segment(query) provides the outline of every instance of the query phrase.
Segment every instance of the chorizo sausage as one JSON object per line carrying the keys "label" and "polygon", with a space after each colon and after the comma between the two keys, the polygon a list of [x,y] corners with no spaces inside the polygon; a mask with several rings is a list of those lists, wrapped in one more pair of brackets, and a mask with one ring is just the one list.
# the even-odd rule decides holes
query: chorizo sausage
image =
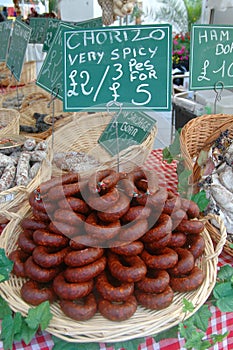
{"label": "chorizo sausage", "polygon": [[104,253],[104,249],[102,248],[101,248],[88,247],[83,249],[79,250],[70,251],[65,257],[64,261],[66,265],[73,267],[77,267],[86,265],[91,263],[101,258]]}
{"label": "chorizo sausage", "polygon": [[175,277],[171,276],[170,279],[170,284],[171,288],[175,291],[182,292],[188,292],[197,289],[202,283],[204,279],[204,274],[202,270],[197,266],[193,266],[195,267],[191,270],[191,272],[184,276],[179,277]]}
{"label": "chorizo sausage", "polygon": [[70,248],[68,247],[58,250],[53,250],[55,249],[45,246],[37,246],[34,250],[32,254],[33,259],[36,263],[42,267],[48,268],[58,266],[62,264],[67,253],[69,252]]}
{"label": "chorizo sausage", "polygon": [[171,215],[173,212],[179,210],[181,206],[181,200],[179,196],[177,195],[176,195],[170,191],[168,191],[168,197],[165,202],[163,210],[164,213]]}
{"label": "chorizo sausage", "polygon": [[75,183],[70,183],[62,185],[58,185],[51,188],[49,190],[47,194],[48,199],[51,201],[56,201],[61,199],[65,197],[69,197],[78,194],[80,194],[86,185],[86,183],[84,182],[73,182]]}
{"label": "chorizo sausage", "polygon": [[121,227],[121,229],[118,236],[119,236],[119,240],[122,242],[126,242],[130,243],[138,239],[143,236],[148,229],[148,223],[146,219],[141,219],[143,220],[136,220]]}
{"label": "chorizo sausage", "polygon": [[75,182],[78,182],[79,180],[80,175],[77,173],[68,173],[61,176],[53,177],[50,179],[46,181],[41,183],[39,187],[40,193],[43,195],[47,193],[51,188],[56,186],[59,185],[67,184]]}
{"label": "chorizo sausage", "polygon": [[36,209],[34,210],[40,211],[46,213],[53,213],[56,207],[55,203],[51,203],[51,202],[46,200],[41,197],[38,199],[36,194],[35,191],[32,191],[29,196],[29,202],[32,208]]}
{"label": "chorizo sausage", "polygon": [[97,193],[98,194],[92,194],[92,195],[88,197],[87,202],[90,207],[95,210],[100,211],[104,211],[111,207],[112,205],[116,204],[119,199],[119,192],[117,188],[113,187],[107,192],[101,195]]}
{"label": "chorizo sausage", "polygon": [[187,239],[186,246],[188,249],[192,254],[193,255],[195,260],[202,255],[205,249],[205,241],[203,237],[199,234],[197,235],[187,235]]}
{"label": "chorizo sausage", "polygon": [[55,277],[60,271],[58,267],[44,268],[35,263],[31,255],[25,262],[24,265],[25,275],[29,278],[33,280],[38,282],[45,283],[52,281]]}
{"label": "chorizo sausage", "polygon": [[121,178],[120,177],[119,173],[118,173],[112,169],[103,169],[105,170],[100,170],[90,176],[88,183],[88,185],[90,192],[94,194],[101,191],[102,190],[108,190],[115,186],[119,180]]}
{"label": "chorizo sausage", "polygon": [[43,302],[48,301],[52,304],[56,299],[56,295],[53,290],[51,286],[46,285],[30,280],[31,281],[26,281],[23,285],[20,291],[21,296],[24,301],[34,306],[36,306],[42,303]]}
{"label": "chorizo sausage", "polygon": [[145,277],[147,270],[146,266],[142,259],[138,256],[124,256],[122,255],[120,256],[114,253],[109,251],[108,258],[108,266],[111,273],[114,277],[121,281],[126,282],[136,282],[140,280]]}
{"label": "chorizo sausage", "polygon": [[86,202],[82,199],[70,196],[62,199],[58,202],[58,205],[61,209],[72,210],[74,211],[85,215],[90,213],[90,209]]}
{"label": "chorizo sausage", "polygon": [[151,208],[147,206],[142,206],[138,205],[136,206],[130,207],[128,211],[121,217],[121,220],[124,224],[138,219],[147,219],[151,214]]}
{"label": "chorizo sausage", "polygon": [[25,231],[20,232],[17,242],[18,246],[19,247],[25,252],[29,254],[31,254],[35,248],[36,247],[36,243],[34,242],[33,237],[30,232],[23,230]]}
{"label": "chorizo sausage", "polygon": [[112,321],[123,321],[128,319],[133,316],[137,309],[137,303],[136,299],[134,295],[132,295],[125,301],[120,302],[122,303],[115,303],[105,299],[101,299],[98,303],[98,308],[100,313],[106,318]]}
{"label": "chorizo sausage", "polygon": [[167,287],[169,285],[170,277],[167,271],[163,270],[149,269],[145,277],[135,284],[136,288],[146,293],[162,293]]}
{"label": "chorizo sausage", "polygon": [[102,298],[106,299],[106,300],[119,302],[120,301],[125,301],[129,296],[133,294],[134,290],[134,283],[132,282],[121,282],[118,280],[114,279],[108,274],[104,271],[102,273],[97,276],[95,286]]}
{"label": "chorizo sausage", "polygon": [[189,219],[187,220],[183,219],[178,225],[175,230],[178,231],[183,232],[187,234],[200,234],[204,229],[204,224],[203,222],[199,220],[195,220]]}
{"label": "chorizo sausage", "polygon": [[54,220],[49,224],[49,230],[56,234],[61,235],[63,235],[69,238],[72,238],[80,233],[80,227],[74,226],[72,226],[64,222],[61,222]]}
{"label": "chorizo sausage", "polygon": [[121,255],[128,255],[126,256],[138,255],[142,252],[144,248],[144,244],[140,241],[134,241],[128,244],[124,244],[120,246],[111,247],[110,250],[111,251],[116,254]]}
{"label": "chorizo sausage", "polygon": [[173,232],[171,236],[170,240],[168,244],[168,247],[173,248],[183,247],[185,245],[187,237],[184,233],[180,232]]}
{"label": "chorizo sausage", "polygon": [[121,228],[121,225],[119,220],[118,220],[114,222],[105,223],[100,220],[95,212],[92,212],[87,218],[85,222],[85,231],[94,238],[96,238],[100,240],[101,241],[110,239],[117,235]]}
{"label": "chorizo sausage", "polygon": [[32,211],[33,215],[33,216],[36,220],[41,221],[46,223],[46,224],[50,222],[51,220],[50,216],[48,214],[41,211],[35,210],[34,207]]}
{"label": "chorizo sausage", "polygon": [[53,233],[47,230],[41,230],[43,229],[34,231],[33,235],[33,239],[36,244],[39,245],[55,248],[60,248],[65,247],[67,246],[69,242],[68,238],[63,235]]}
{"label": "chorizo sausage", "polygon": [[21,227],[24,229],[29,230],[46,229],[47,225],[46,223],[33,219],[29,218],[24,218],[20,223]]}
{"label": "chorizo sausage", "polygon": [[124,193],[120,192],[118,201],[102,212],[100,212],[99,210],[97,214],[100,219],[101,220],[105,222],[113,222],[118,220],[126,213],[127,213],[130,208],[130,201],[126,195]]}
{"label": "chorizo sausage", "polygon": [[107,260],[105,256],[102,256],[101,258],[87,265],[79,267],[67,267],[64,271],[64,276],[67,281],[76,283],[77,282],[85,282],[91,279],[92,279],[98,275],[104,270],[106,266]]}
{"label": "chorizo sausage", "polygon": [[152,228],[145,233],[146,234],[142,236],[141,239],[144,242],[152,242],[156,240],[159,240],[167,235],[167,234],[171,232],[172,228],[172,222],[170,217],[168,214],[162,213]]}
{"label": "chorizo sausage", "polygon": [[25,277],[24,264],[27,259],[30,256],[25,252],[21,250],[17,249],[16,249],[9,254],[8,258],[12,261],[13,261],[13,266],[12,273],[19,277]]}
{"label": "chorizo sausage", "polygon": [[159,310],[163,309],[167,307],[172,303],[174,295],[174,293],[171,287],[167,285],[167,288],[161,293],[147,293],[143,292],[140,290],[136,290],[135,293],[138,303],[145,307],[149,309],[155,310]]}
{"label": "chorizo sausage", "polygon": [[186,249],[182,248],[180,248],[175,249],[175,250],[178,255],[178,261],[176,265],[172,268],[168,269],[169,274],[173,276],[180,276],[188,273],[193,269],[194,265],[194,258],[191,252]]}
{"label": "chorizo sausage", "polygon": [[61,300],[60,303],[61,310],[62,310],[64,314],[73,319],[79,321],[85,321],[92,318],[95,314],[97,311],[97,303],[95,297],[93,293],[91,293],[83,298],[82,298],[71,301],[67,300]]}
{"label": "chorizo sausage", "polygon": [[187,212],[188,218],[198,218],[200,214],[200,210],[198,206],[194,201],[184,198],[182,198],[181,201],[181,208]]}
{"label": "chorizo sausage", "polygon": [[165,248],[155,251],[151,254],[148,251],[144,250],[143,251],[141,255],[141,257],[145,263],[147,267],[154,269],[159,269],[166,270],[166,269],[174,267],[178,261],[178,254],[173,249],[166,247]]}
{"label": "chorizo sausage", "polygon": [[55,277],[53,281],[53,288],[55,292],[60,299],[70,300],[74,300],[80,298],[82,298],[87,295],[93,290],[94,284],[94,283],[93,279],[92,279],[88,281],[76,283],[67,282],[64,277],[63,273],[61,273]]}
{"label": "chorizo sausage", "polygon": [[153,241],[148,243],[145,243],[145,248],[148,250],[152,250],[152,251],[160,249],[167,247],[170,242],[171,236],[172,236],[172,232],[169,232],[167,235],[158,240]]}
{"label": "chorizo sausage", "polygon": [[72,226],[79,227],[83,225],[86,219],[86,218],[83,214],[75,212],[71,210],[63,209],[57,209],[54,213],[54,220],[57,221],[67,223]]}

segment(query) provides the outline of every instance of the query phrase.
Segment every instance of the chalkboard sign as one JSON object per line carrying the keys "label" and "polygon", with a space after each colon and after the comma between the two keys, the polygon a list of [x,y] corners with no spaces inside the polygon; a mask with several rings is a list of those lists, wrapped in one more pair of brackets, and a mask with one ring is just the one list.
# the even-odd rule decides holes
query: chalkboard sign
{"label": "chalkboard sign", "polygon": [[102,27],[103,23],[102,22],[102,17],[97,17],[99,18],[96,18],[80,22],[75,23],[73,24],[77,27],[84,28],[88,29],[86,28],[97,28]]}
{"label": "chalkboard sign", "polygon": [[37,78],[36,85],[41,87],[47,91],[51,93],[55,93],[58,98],[62,100],[63,98],[63,58],[62,35],[65,30],[74,28],[70,24],[69,26],[63,23],[59,23],[59,26],[57,30],[53,41],[40,70]]}
{"label": "chalkboard sign", "polygon": [[5,20],[7,21],[0,22],[0,62],[5,62],[6,60],[7,55],[8,51],[10,35],[11,35],[12,23],[13,23],[12,20]]}
{"label": "chalkboard sign", "polygon": [[113,101],[128,104],[127,109],[136,110],[140,109],[142,110],[153,109],[159,111],[163,110],[165,111],[170,110],[171,98],[171,25],[144,25],[137,26],[113,27],[64,32],[64,90],[63,107],[65,111],[77,111],[82,109],[91,110],[104,109],[104,104]]}
{"label": "chalkboard sign", "polygon": [[48,52],[54,38],[57,30],[59,26],[60,20],[51,18],[49,18],[48,23],[47,30],[46,32],[42,51],[44,52]]}
{"label": "chalkboard sign", "polygon": [[43,44],[44,42],[48,26],[49,20],[49,18],[43,17],[31,17],[30,20],[29,25],[32,30],[31,33],[29,41],[29,43]]}
{"label": "chalkboard sign", "polygon": [[225,87],[233,87],[233,26],[217,25],[193,25],[191,33],[191,45],[190,80],[190,89],[197,90],[211,89],[215,87],[218,82],[222,82]]}
{"label": "chalkboard sign", "polygon": [[[119,152],[131,146],[138,145],[142,143],[149,134],[151,130],[156,123],[156,121],[144,112],[136,111],[123,111],[117,116],[117,120],[114,116],[113,118],[100,137],[98,141],[113,157]],[[117,124],[117,129],[115,128]]]}
{"label": "chalkboard sign", "polygon": [[6,62],[7,67],[9,68],[16,80],[20,81],[20,78],[24,61],[25,56],[27,47],[29,41],[31,30],[31,28],[26,24],[19,19],[16,19],[14,23],[11,40],[10,42],[9,51]]}

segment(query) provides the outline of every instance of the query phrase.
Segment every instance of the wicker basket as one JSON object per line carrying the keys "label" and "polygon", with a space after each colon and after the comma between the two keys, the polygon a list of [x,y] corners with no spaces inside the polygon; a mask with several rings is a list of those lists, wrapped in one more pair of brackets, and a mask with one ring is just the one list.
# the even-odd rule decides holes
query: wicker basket
{"label": "wicker basket", "polygon": [[20,80],[18,83],[16,80],[12,75],[8,67],[4,65],[0,71],[0,85],[6,87],[10,85],[23,85],[31,82],[36,80],[36,61],[28,61],[30,62],[25,62],[23,66],[20,78]]}
{"label": "wicker basket", "polygon": [[[201,150],[208,150],[216,139],[217,139],[221,132],[227,129],[229,130],[229,135],[233,138],[233,115],[227,114],[216,114],[214,115],[204,115],[191,120],[182,128],[180,136],[180,144],[182,157],[184,158],[185,164],[188,169],[192,171],[191,181],[195,189],[196,188],[201,176],[201,171],[200,167],[196,161]],[[221,237],[218,229],[212,227],[211,234],[214,241],[218,242]],[[231,244],[227,239],[224,248],[224,250],[233,257],[233,249],[229,247]]]}
{"label": "wicker basket", "polygon": [[[27,186],[16,186],[4,191],[0,192],[0,223],[5,223],[14,218],[18,216],[18,212],[22,206],[25,201],[28,200],[28,195],[35,189],[43,182],[51,177],[51,168],[52,154],[51,147],[48,143],[48,151],[46,159],[42,161],[40,169],[36,175]],[[37,142],[41,141],[41,139],[36,139]]]}
{"label": "wicker basket", "polygon": [[4,108],[8,108],[12,109],[13,108],[19,110],[24,102],[32,99],[32,96],[42,94],[49,100],[50,96],[48,93],[38,86],[33,82],[22,86],[20,86],[16,89],[15,87],[11,89],[11,86],[8,86],[5,90],[2,96],[1,103],[1,107]]}
{"label": "wicker basket", "polygon": [[5,125],[4,127],[0,129],[0,137],[2,137],[5,135],[19,135],[19,125],[20,113],[13,109],[0,109],[0,125]]}
{"label": "wicker basket", "polygon": [[[29,102],[29,98],[24,102],[28,105],[25,107],[22,106],[21,110],[20,108],[20,125],[33,126],[35,126],[36,122],[36,118],[33,118],[34,113],[47,114],[51,114],[51,110],[52,108],[51,106],[49,107],[50,98],[45,95],[40,98],[39,95],[35,95],[35,100],[33,99],[33,95]],[[37,134],[21,133],[22,134],[26,136],[34,136],[42,139],[46,139],[48,137],[52,134],[52,128],[50,127],[45,131]],[[56,99],[55,104],[54,111],[55,113],[59,113],[63,111],[63,106],[62,101]]]}
{"label": "wicker basket", "polygon": [[[85,113],[78,118],[74,118],[73,122],[57,130],[51,138],[50,136],[51,143],[54,139],[53,146],[53,153],[77,151],[78,152],[83,152],[93,157],[100,163],[98,169],[110,167],[118,167],[118,155],[112,157],[97,141],[106,127],[112,119],[112,115],[106,112],[97,112],[99,113],[87,114]],[[155,125],[145,140],[140,144],[131,146],[126,149],[121,151],[119,155],[120,170],[128,171],[133,169],[137,165],[142,165],[153,148],[154,140],[157,133],[157,128]]]}
{"label": "wicker basket", "polygon": [[[118,342],[151,335],[164,331],[182,322],[193,314],[205,303],[211,292],[216,282],[218,256],[221,252],[225,242],[226,234],[224,225],[220,222],[220,229],[222,232],[221,239],[214,250],[213,244],[210,236],[208,230],[210,224],[206,225],[202,233],[205,240],[206,246],[203,256],[198,259],[197,264],[203,271],[205,275],[202,285],[196,290],[186,293],[175,293],[173,303],[168,307],[158,311],[151,310],[138,306],[136,313],[129,319],[118,323],[107,320],[98,313],[91,319],[87,321],[76,321],[64,315],[57,302],[51,305],[51,310],[53,317],[47,329],[48,332],[66,341],[78,343],[83,342]],[[23,315],[27,315],[28,311],[31,306],[23,301],[20,296],[20,292],[24,279],[15,277],[13,274],[9,280],[0,284],[0,294],[8,303],[13,310],[21,312]],[[29,203],[21,211],[21,215],[7,225],[0,237],[0,247],[5,249],[7,255],[17,247],[17,239],[21,229],[19,224],[20,220],[20,216],[30,216],[30,212]],[[191,313],[183,314],[183,297],[193,303],[194,309]],[[205,218],[205,223],[210,218]]]}

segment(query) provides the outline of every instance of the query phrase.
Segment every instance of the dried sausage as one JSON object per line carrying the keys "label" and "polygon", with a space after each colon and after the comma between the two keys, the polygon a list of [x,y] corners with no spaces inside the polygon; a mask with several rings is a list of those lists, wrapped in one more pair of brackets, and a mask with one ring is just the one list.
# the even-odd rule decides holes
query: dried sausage
{"label": "dried sausage", "polygon": [[167,287],[169,285],[170,277],[167,271],[165,270],[149,269],[147,272],[146,276],[138,282],[136,284],[136,288],[146,293],[160,293],[164,291]]}
{"label": "dried sausage", "polygon": [[36,243],[34,242],[33,237],[31,234],[31,232],[25,230],[21,232],[20,233],[18,237],[17,243],[20,248],[25,252],[29,254],[31,254],[35,248],[36,247]]}
{"label": "dried sausage", "polygon": [[58,250],[53,250],[55,249],[45,246],[37,246],[34,250],[32,254],[33,259],[36,263],[42,267],[48,268],[58,266],[62,264],[67,253],[69,252],[70,248],[68,247]]}
{"label": "dried sausage", "polygon": [[167,288],[161,293],[146,293],[136,289],[135,293],[138,303],[147,308],[154,310],[158,310],[163,309],[167,307],[172,303],[174,295],[174,293],[171,287],[167,285]]}
{"label": "dried sausage", "polygon": [[118,220],[114,222],[105,223],[100,220],[95,212],[92,212],[87,218],[85,224],[85,231],[94,238],[98,239],[101,241],[110,239],[117,235],[120,230],[121,226],[120,221]]}
{"label": "dried sausage", "polygon": [[79,250],[70,251],[65,257],[64,261],[66,265],[73,267],[77,267],[86,265],[91,263],[102,257],[103,253],[104,255],[104,250],[105,249],[101,248],[88,247],[83,249]]}
{"label": "dried sausage", "polygon": [[114,253],[121,255],[131,256],[134,255],[138,255],[142,252],[144,248],[144,244],[140,241],[134,241],[128,244],[125,244],[118,246],[111,247],[110,250],[111,251]]}
{"label": "dried sausage", "polygon": [[165,248],[154,251],[151,255],[148,251],[144,250],[141,255],[141,257],[145,263],[149,268],[156,269],[166,269],[174,267],[178,261],[178,254],[173,249],[166,247]]}
{"label": "dried sausage", "polygon": [[108,190],[116,185],[120,178],[120,174],[115,171],[111,169],[103,169],[105,170],[100,170],[90,176],[88,183],[88,185],[90,192],[94,194],[101,191],[102,190]]}
{"label": "dried sausage", "polygon": [[99,275],[97,277],[95,286],[97,290],[102,297],[103,298],[110,301],[125,301],[129,296],[133,294],[134,290],[134,283],[132,282],[122,282],[118,280],[115,279],[104,271]]}
{"label": "dried sausage", "polygon": [[178,255],[178,261],[176,265],[172,268],[168,269],[169,274],[173,276],[180,276],[188,273],[193,269],[194,265],[194,258],[191,252],[190,253],[187,249],[181,248],[174,249]]}
{"label": "dried sausage", "polygon": [[24,265],[25,275],[29,278],[38,282],[45,283],[52,281],[59,272],[60,271],[58,267],[44,268],[43,268],[34,262],[34,261],[31,255],[25,262]]}
{"label": "dried sausage", "polygon": [[136,299],[134,295],[131,295],[127,300],[116,304],[116,303],[110,301],[105,299],[101,299],[98,303],[98,308],[100,313],[106,318],[112,321],[123,321],[128,319],[133,316],[137,309],[137,303]]}
{"label": "dried sausage", "polygon": [[119,240],[122,242],[126,242],[130,243],[138,239],[143,236],[148,229],[148,223],[146,219],[141,219],[143,220],[136,220],[121,227],[121,229],[118,236],[119,236]]}
{"label": "dried sausage", "polygon": [[122,256],[116,254],[112,252],[109,252],[108,257],[108,266],[111,273],[114,277],[121,281],[126,282],[136,282],[140,280],[145,277],[147,270],[146,266],[142,259],[138,256]]}
{"label": "dried sausage", "polygon": [[179,277],[175,277],[171,276],[170,279],[170,284],[171,288],[175,291],[182,292],[188,292],[197,289],[202,283],[204,279],[204,274],[202,270],[197,266],[193,266],[195,267],[191,270],[191,272],[184,276]]}
{"label": "dried sausage", "polygon": [[70,300],[74,300],[80,298],[82,298],[87,295],[92,291],[94,286],[94,282],[93,279],[92,279],[88,281],[76,283],[67,282],[64,277],[63,273],[61,273],[55,277],[53,283],[53,288],[55,292],[60,299]]}
{"label": "dried sausage", "polygon": [[27,259],[30,256],[25,252],[21,250],[17,249],[16,249],[9,254],[8,258],[12,261],[13,261],[13,266],[12,273],[19,277],[25,277],[24,264]]}
{"label": "dried sausage", "polygon": [[61,234],[69,238],[72,238],[80,233],[80,227],[74,226],[72,226],[64,222],[61,222],[54,220],[49,224],[49,230],[56,234],[61,235]]}
{"label": "dried sausage", "polygon": [[88,205],[93,209],[99,211],[104,211],[116,204],[120,197],[118,189],[115,187],[113,187],[107,192],[101,195],[100,193],[90,195],[87,200]]}
{"label": "dried sausage", "polygon": [[42,303],[43,302],[48,301],[52,304],[56,299],[56,295],[53,290],[51,286],[45,285],[31,280],[24,283],[20,291],[22,299],[26,302],[32,305],[36,306]]}
{"label": "dried sausage", "polygon": [[127,213],[130,207],[130,201],[126,195],[124,193],[120,192],[118,201],[112,205],[108,208],[107,208],[102,212],[99,211],[97,214],[100,219],[105,222],[113,222],[120,219],[126,213]]}
{"label": "dried sausage", "polygon": [[203,254],[205,247],[205,241],[203,237],[199,234],[200,235],[187,235],[187,239],[186,246],[192,254],[193,255],[195,260]]}
{"label": "dried sausage", "polygon": [[78,321],[84,321],[89,319],[93,317],[97,311],[97,303],[95,297],[93,293],[91,293],[85,297],[71,301],[67,300],[61,300],[60,302],[60,306],[63,313],[69,317]]}
{"label": "dried sausage", "polygon": [[33,235],[33,239],[36,244],[39,245],[55,248],[60,248],[65,247],[67,246],[69,242],[68,238],[63,235],[59,234],[53,233],[47,230],[41,230],[43,229],[34,231]]}
{"label": "dried sausage", "polygon": [[58,206],[62,209],[66,209],[71,210],[71,209],[74,211],[85,215],[90,213],[90,209],[86,202],[82,199],[70,196],[62,199],[58,202]]}
{"label": "dried sausage", "polygon": [[156,240],[159,240],[164,237],[169,233],[171,232],[172,228],[172,222],[170,217],[168,214],[162,213],[152,228],[146,232],[144,236],[140,237],[143,242],[152,242]]}
{"label": "dried sausage", "polygon": [[47,224],[43,222],[33,219],[29,218],[26,218],[22,219],[22,220],[20,224],[23,229],[30,230],[45,229],[47,226]]}
{"label": "dried sausage", "polygon": [[101,258],[87,265],[79,267],[67,267],[64,272],[64,276],[67,281],[76,283],[77,282],[84,282],[89,280],[92,279],[98,275],[104,270],[106,266],[107,260],[105,256],[102,256]]}
{"label": "dried sausage", "polygon": [[189,219],[187,220],[183,219],[178,225],[175,230],[178,231],[183,232],[187,234],[200,234],[204,229],[204,224],[202,221],[198,220],[193,220]]}

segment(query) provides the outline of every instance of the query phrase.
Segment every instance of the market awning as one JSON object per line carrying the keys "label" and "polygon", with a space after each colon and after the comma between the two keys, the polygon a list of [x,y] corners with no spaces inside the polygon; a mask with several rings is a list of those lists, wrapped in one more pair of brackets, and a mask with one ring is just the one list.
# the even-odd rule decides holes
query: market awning
{"label": "market awning", "polygon": [[12,0],[0,0],[0,6],[10,7],[14,7],[14,4]]}

